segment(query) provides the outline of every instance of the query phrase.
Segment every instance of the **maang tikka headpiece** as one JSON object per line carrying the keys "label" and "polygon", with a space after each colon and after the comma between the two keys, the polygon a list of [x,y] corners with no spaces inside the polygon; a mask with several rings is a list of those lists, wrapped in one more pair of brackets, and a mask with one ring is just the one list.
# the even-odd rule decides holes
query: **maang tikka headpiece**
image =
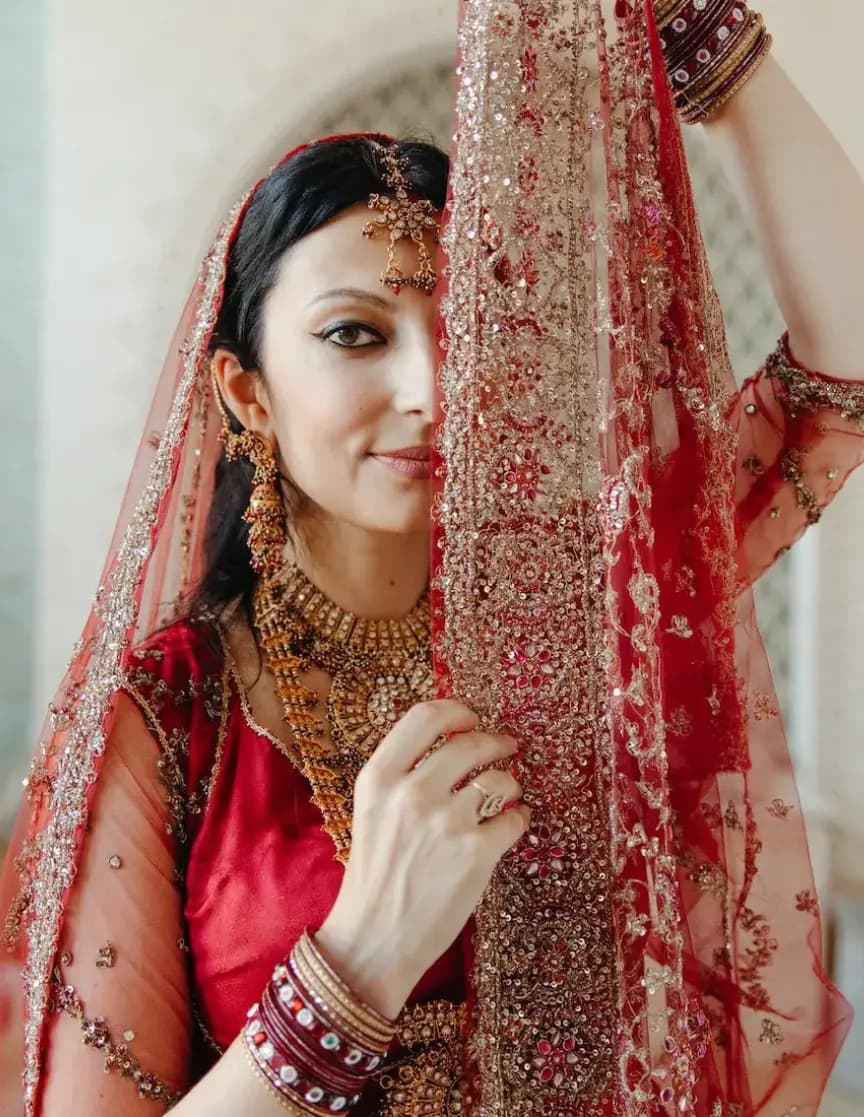
{"label": "maang tikka headpiece", "polygon": [[[388,231],[389,241],[387,265],[380,282],[398,292],[402,286],[411,286],[432,295],[436,286],[438,277],[423,237],[426,230],[433,230],[437,242],[439,235],[438,212],[431,201],[412,197],[397,148],[376,144],[376,150],[383,167],[383,178],[393,196],[378,194],[370,195],[369,208],[379,210],[381,215],[365,224],[363,235],[372,239],[379,231]],[[403,239],[409,239],[418,247],[419,267],[413,275],[406,276],[395,262],[396,245]]]}

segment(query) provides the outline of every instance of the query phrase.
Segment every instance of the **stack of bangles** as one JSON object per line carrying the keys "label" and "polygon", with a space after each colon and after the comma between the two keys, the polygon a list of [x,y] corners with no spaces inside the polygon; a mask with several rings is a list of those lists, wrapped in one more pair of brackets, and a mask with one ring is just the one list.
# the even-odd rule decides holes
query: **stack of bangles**
{"label": "stack of bangles", "polygon": [[768,55],[772,42],[761,15],[749,10],[744,0],[655,0],[655,9],[666,65],[680,117],[687,124],[700,123],[710,119],[745,85]]}
{"label": "stack of bangles", "polygon": [[396,1024],[357,999],[326,962],[308,933],[304,933],[289,957],[277,966],[259,1002],[250,1009],[242,1037],[252,1064],[286,1109],[302,1114],[323,1115],[345,1112],[356,1106],[371,1074],[381,1066],[395,1036]]}

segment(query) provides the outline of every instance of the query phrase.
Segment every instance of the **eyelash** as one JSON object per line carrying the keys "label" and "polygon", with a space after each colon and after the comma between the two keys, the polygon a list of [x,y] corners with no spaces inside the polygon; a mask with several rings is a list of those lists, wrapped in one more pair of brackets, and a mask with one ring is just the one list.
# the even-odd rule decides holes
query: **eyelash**
{"label": "eyelash", "polygon": [[[335,324],[313,335],[320,340],[331,344],[338,348],[351,350],[371,348],[384,344],[385,340],[379,331],[364,323],[353,321],[344,321]],[[360,345],[347,345],[331,340],[336,334],[348,330],[354,330],[374,336],[378,340]]]}

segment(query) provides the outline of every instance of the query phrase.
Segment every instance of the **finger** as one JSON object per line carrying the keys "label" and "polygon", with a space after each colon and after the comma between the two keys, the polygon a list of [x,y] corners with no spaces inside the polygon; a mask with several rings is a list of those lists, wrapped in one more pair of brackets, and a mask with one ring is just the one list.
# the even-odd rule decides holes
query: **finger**
{"label": "finger", "polygon": [[484,733],[474,730],[456,734],[423,761],[416,770],[415,777],[428,785],[443,790],[449,790],[466,780],[473,771],[483,769],[515,755],[518,750],[518,742],[509,735]]}
{"label": "finger", "polygon": [[378,774],[396,776],[412,771],[418,761],[432,749],[436,741],[443,736],[462,733],[475,729],[478,723],[478,716],[464,704],[450,699],[442,699],[417,704],[408,711],[393,728],[379,747],[366,767],[373,768]]}
{"label": "finger", "polygon": [[485,845],[496,862],[525,836],[529,828],[532,815],[531,809],[525,803],[520,803],[481,824],[478,829],[484,840]]}
{"label": "finger", "polygon": [[[481,809],[488,796],[503,796],[503,809],[508,805],[520,801],[522,794],[521,786],[511,773],[489,768],[453,796],[455,808],[469,821],[477,822],[481,821]],[[482,819],[484,825],[490,820]]]}

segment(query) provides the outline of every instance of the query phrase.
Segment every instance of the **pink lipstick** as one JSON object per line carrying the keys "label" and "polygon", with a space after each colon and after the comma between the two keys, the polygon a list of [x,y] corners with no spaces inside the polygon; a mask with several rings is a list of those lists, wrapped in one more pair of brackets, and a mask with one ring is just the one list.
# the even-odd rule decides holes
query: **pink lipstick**
{"label": "pink lipstick", "polygon": [[412,447],[377,453],[371,455],[391,470],[410,479],[427,479],[431,476],[430,463],[430,449],[428,445],[420,445]]}

